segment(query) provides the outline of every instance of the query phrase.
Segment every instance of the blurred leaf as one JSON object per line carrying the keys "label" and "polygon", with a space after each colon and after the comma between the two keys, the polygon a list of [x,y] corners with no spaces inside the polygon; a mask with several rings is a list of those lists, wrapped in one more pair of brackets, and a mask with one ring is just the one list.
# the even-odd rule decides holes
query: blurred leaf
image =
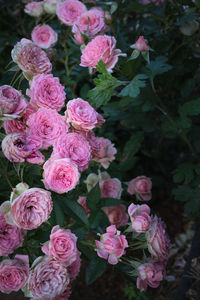
{"label": "blurred leaf", "polygon": [[198,99],[190,101],[185,103],[181,106],[179,107],[179,111],[180,115],[184,116],[191,115],[189,116],[199,115],[200,113],[200,98],[198,98]]}
{"label": "blurred leaf", "polygon": [[92,259],[88,265],[86,269],[85,278],[87,286],[88,285],[92,283],[98,279],[104,272],[106,267],[106,260],[102,259],[98,257],[95,257],[95,259]]}
{"label": "blurred leaf", "polygon": [[100,190],[99,183],[97,183],[93,189],[92,187],[92,190],[88,193],[86,202],[89,209],[93,209],[97,204],[100,200],[101,195]]}
{"label": "blurred leaf", "polygon": [[76,200],[72,200],[66,197],[67,198],[61,198],[63,199],[59,201],[62,201],[67,209],[69,216],[70,216],[76,220],[78,222],[87,225],[89,225],[88,217],[84,209]]}
{"label": "blurred leaf", "polygon": [[56,224],[60,225],[62,227],[64,225],[65,221],[65,216],[63,210],[59,204],[59,201],[60,200],[56,199],[53,204],[53,209],[55,210],[55,214]]}
{"label": "blurred leaf", "polygon": [[147,76],[143,74],[139,74],[134,77],[134,79],[124,88],[123,88],[120,94],[120,96],[129,96],[134,98],[138,96],[140,93],[140,88],[145,87],[146,85],[145,79],[147,79]]}

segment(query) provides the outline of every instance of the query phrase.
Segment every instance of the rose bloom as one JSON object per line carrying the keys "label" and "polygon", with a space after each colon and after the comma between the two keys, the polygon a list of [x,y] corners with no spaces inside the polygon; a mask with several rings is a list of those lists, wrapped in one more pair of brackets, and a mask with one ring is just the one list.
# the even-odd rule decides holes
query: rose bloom
{"label": "rose bloom", "polygon": [[58,111],[60,111],[63,106],[64,106],[66,95],[64,89],[64,87],[60,84],[59,79],[60,78],[55,77],[54,78],[52,74],[41,74],[34,76],[33,79],[30,84],[30,89],[27,90],[26,93],[30,98],[30,101],[33,106],[44,108],[49,108],[54,109]]}
{"label": "rose bloom", "polygon": [[127,190],[129,194],[133,195],[135,194],[138,199],[142,201],[149,201],[151,198],[152,197],[151,192],[152,184],[151,179],[145,176],[138,176],[130,181]]}
{"label": "rose bloom", "polygon": [[15,45],[11,53],[12,58],[15,63],[16,63],[23,72],[25,77],[28,79],[31,79],[33,75],[34,76],[38,74],[43,74],[41,73],[47,74],[51,72],[52,68],[51,62],[49,60],[46,53],[39,47],[36,45],[31,41],[26,39],[23,39]]}
{"label": "rose bloom", "polygon": [[89,103],[80,98],[77,98],[72,100],[68,101],[67,105],[67,109],[65,113],[66,115],[67,122],[72,124],[73,127],[80,130],[86,130],[84,131],[92,130],[93,128],[101,126],[103,124],[104,120],[101,115],[99,115]]}
{"label": "rose bloom", "polygon": [[71,265],[67,267],[67,271],[68,271],[70,277],[70,281],[73,281],[78,275],[80,271],[81,262],[81,258],[80,257],[81,254],[78,250],[76,254],[76,259]]}
{"label": "rose bloom", "polygon": [[58,139],[60,135],[64,134],[68,132],[69,125],[65,122],[64,117],[57,113],[57,111],[51,109],[45,108],[40,108],[38,111],[30,116],[26,124],[30,127],[29,128],[28,134],[31,135],[37,136],[41,140],[42,144],[41,148],[43,149],[47,149],[47,148],[55,143],[56,139]]}
{"label": "rose bloom", "polygon": [[57,261],[50,258],[46,256],[42,257],[38,257],[33,263],[29,278],[27,287],[30,293],[34,299],[46,299],[50,298],[51,299],[63,293],[67,288],[69,284],[70,279],[66,267],[61,264]]}
{"label": "rose bloom", "polygon": [[150,207],[147,205],[136,205],[132,203],[128,208],[128,213],[130,217],[132,223],[132,227],[135,231],[140,233],[148,231],[150,227],[151,223],[150,211]]}
{"label": "rose bloom", "polygon": [[107,207],[102,208],[106,215],[107,215],[111,225],[115,225],[116,227],[125,226],[127,224],[128,220],[128,214],[126,212],[126,206],[121,204],[119,204],[119,205]]}
{"label": "rose bloom", "polygon": [[52,299],[55,300],[68,300],[68,299],[71,294],[71,289],[69,286],[63,293],[59,295]]}
{"label": "rose bloom", "polygon": [[112,36],[102,35],[104,36],[99,36],[95,37],[92,41],[88,43],[86,47],[83,49],[81,57],[81,62],[80,66],[85,67],[89,67],[91,72],[94,68],[95,69],[99,61],[102,60],[106,65],[107,70],[111,72],[118,60],[118,56],[126,56],[126,54],[122,54],[121,50],[119,49],[115,49],[116,45],[116,39]]}
{"label": "rose bloom", "polygon": [[29,274],[29,259],[27,255],[15,255],[15,257],[13,260],[9,259],[6,259],[0,262],[0,291],[3,293],[9,294],[13,291],[18,291],[24,287],[27,281]]}
{"label": "rose bloom", "polygon": [[38,47],[46,49],[51,47],[54,46],[58,39],[57,34],[49,25],[37,25],[33,30],[31,36],[33,41]]}
{"label": "rose bloom", "polygon": [[79,174],[77,166],[69,159],[67,158],[52,158],[48,160],[47,160],[43,167],[44,172],[43,173],[43,178],[44,178],[43,182],[45,186],[45,188],[53,191],[59,194],[65,193],[75,188],[79,181],[80,174]]}
{"label": "rose bloom", "polygon": [[26,231],[23,230],[17,227],[9,224],[7,224],[6,220],[3,214],[0,211],[0,256],[8,256],[8,255],[13,253],[15,249],[16,249],[22,246],[26,232]]}
{"label": "rose bloom", "polygon": [[4,85],[0,87],[0,111],[2,114],[11,115],[11,117],[18,117],[22,115],[25,113],[27,105],[27,103],[21,92],[8,85]]}
{"label": "rose bloom", "polygon": [[135,45],[135,49],[141,52],[145,51],[149,51],[149,49],[148,45],[143,36],[140,36],[136,42]]}
{"label": "rose bloom", "polygon": [[88,168],[88,164],[91,158],[91,149],[89,143],[82,136],[77,133],[69,133],[61,136],[57,139],[54,145],[53,152],[53,154],[58,154],[63,158],[70,158],[72,162],[74,162],[78,167],[79,171],[83,171]]}
{"label": "rose bloom", "polygon": [[36,17],[40,17],[43,13],[43,1],[39,1],[39,2],[34,1],[29,3],[25,6],[24,12],[31,16]]}
{"label": "rose bloom", "polygon": [[139,0],[142,5],[144,5],[148,4],[153,3],[158,6],[159,5],[160,5],[164,4],[165,0]]}
{"label": "rose bloom", "polygon": [[101,198],[111,198],[120,199],[122,191],[122,188],[120,180],[116,178],[108,178],[110,179],[101,180],[100,182]]}
{"label": "rose bloom", "polygon": [[79,44],[83,44],[84,40],[81,34],[83,34],[87,35],[89,31],[89,34],[88,38],[91,39],[93,38],[98,34],[105,32],[109,30],[109,27],[105,25],[104,18],[104,11],[100,8],[95,8],[95,7],[82,14],[74,24],[72,30],[73,33],[77,43]]}
{"label": "rose bloom", "polygon": [[95,241],[97,248],[96,250],[99,257],[103,258],[108,260],[109,263],[114,265],[118,263],[120,257],[125,254],[125,248],[129,247],[128,246],[128,243],[126,239],[125,235],[120,235],[120,231],[117,230],[115,225],[110,225],[112,226],[107,227],[106,232],[105,234],[100,235],[100,241],[95,240]]}
{"label": "rose bloom", "polygon": [[90,216],[90,209],[87,208],[87,202],[86,204],[87,197],[85,196],[79,196],[78,200],[77,201],[84,209],[88,216]]}
{"label": "rose bloom", "polygon": [[31,230],[39,227],[42,223],[47,221],[51,213],[53,207],[53,203],[51,197],[51,193],[43,189],[39,188],[31,188],[24,192],[11,203],[11,210],[13,219],[17,226],[24,229]]}
{"label": "rose bloom", "polygon": [[56,0],[44,0],[44,2],[43,7],[46,13],[51,14],[56,14],[56,12],[58,1]]}
{"label": "rose bloom", "polygon": [[77,0],[66,0],[66,1],[59,3],[57,7],[57,15],[60,20],[60,21],[69,26],[73,26],[73,24],[77,21],[78,17],[86,11],[87,11],[87,9],[85,5],[81,2]]}
{"label": "rose bloom", "polygon": [[77,245],[76,247],[77,237],[68,229],[62,229],[57,225],[52,228],[50,237],[50,241],[43,245],[42,247],[42,251],[48,256],[52,257],[59,262],[64,265],[67,266],[71,265],[76,259],[77,255]]}
{"label": "rose bloom", "polygon": [[139,291],[144,291],[148,288],[146,287],[149,286],[153,288],[157,288],[160,284],[160,281],[164,280],[164,279],[166,275],[165,269],[165,265],[161,262],[158,263],[154,262],[150,262],[145,264],[140,265],[137,269],[139,273],[139,277],[137,279],[137,288],[141,290]]}
{"label": "rose bloom", "polygon": [[105,169],[107,169],[112,161],[115,159],[115,155],[117,152],[116,148],[114,146],[109,139],[106,139],[102,137],[98,138],[99,137],[95,138],[91,138],[90,137],[89,142],[92,148],[92,160],[93,160],[100,163]]}
{"label": "rose bloom", "polygon": [[156,216],[155,216],[153,217],[152,218],[152,222],[148,232],[146,233],[148,248],[149,251],[156,261],[164,261],[168,259],[170,246],[170,241],[166,231],[166,226],[164,222],[161,219]]}

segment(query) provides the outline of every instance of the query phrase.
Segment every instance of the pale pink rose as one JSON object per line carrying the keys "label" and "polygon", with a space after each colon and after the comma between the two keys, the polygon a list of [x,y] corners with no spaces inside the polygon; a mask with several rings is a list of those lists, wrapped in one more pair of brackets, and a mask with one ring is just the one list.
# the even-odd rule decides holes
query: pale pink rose
{"label": "pale pink rose", "polygon": [[150,211],[150,207],[147,205],[136,205],[132,203],[128,208],[128,213],[130,217],[132,223],[132,227],[135,231],[140,233],[142,232],[146,232],[149,230],[151,223]]}
{"label": "pale pink rose", "polygon": [[142,201],[149,201],[152,197],[151,191],[152,185],[151,179],[145,176],[138,176],[130,181],[127,190],[129,194],[133,195],[135,194],[138,199]]}
{"label": "pale pink rose", "polygon": [[52,299],[55,300],[68,300],[68,299],[71,294],[71,289],[69,286],[63,293],[59,295]]}
{"label": "pale pink rose", "polygon": [[53,152],[53,154],[59,154],[61,158],[70,158],[72,162],[74,162],[78,167],[79,171],[83,171],[88,168],[88,165],[91,158],[91,149],[89,144],[86,139],[83,138],[80,134],[76,133],[69,133],[61,136],[57,139],[54,145]]}
{"label": "pale pink rose", "polygon": [[36,136],[41,139],[42,143],[41,149],[46,149],[50,146],[54,144],[57,139],[63,134],[67,133],[69,128],[69,126],[65,121],[64,117],[57,113],[57,111],[51,109],[45,108],[40,108],[38,111],[30,116],[26,124],[30,127],[29,128],[28,134]]}
{"label": "pale pink rose", "polygon": [[101,35],[103,36],[98,36],[96,37],[90,42],[87,45],[82,51],[81,62],[80,66],[85,67],[89,67],[91,72],[94,68],[95,69],[99,61],[102,60],[106,65],[107,70],[111,72],[118,60],[118,56],[126,56],[126,54],[123,54],[120,49],[115,49],[116,45],[116,41],[114,37],[113,36]]}
{"label": "pale pink rose", "polygon": [[147,43],[144,38],[144,36],[140,36],[136,42],[135,45],[135,49],[141,52],[145,51],[149,51],[149,48]]}
{"label": "pale pink rose", "polygon": [[139,277],[137,279],[137,288],[141,290],[141,291],[145,291],[147,288],[147,286],[149,286],[153,288],[157,288],[160,284],[160,281],[164,280],[165,276],[166,276],[165,267],[164,263],[160,262],[158,263],[154,262],[150,262],[145,264],[140,265],[137,269],[139,273]]}
{"label": "pale pink rose", "polygon": [[37,25],[33,30],[31,36],[33,41],[38,47],[46,49],[51,47],[55,45],[57,41],[58,37],[56,32],[48,25]]}
{"label": "pale pink rose", "polygon": [[57,15],[60,20],[60,21],[69,26],[73,26],[73,25],[77,20],[79,16],[87,10],[86,6],[81,2],[77,0],[66,0],[66,1],[59,3],[57,7]]}
{"label": "pale pink rose", "polygon": [[27,255],[16,255],[14,259],[13,260],[9,259],[6,259],[0,262],[0,291],[3,293],[9,294],[13,291],[18,291],[24,287],[28,279],[29,273],[29,260]]}
{"label": "pale pink rose", "polygon": [[96,138],[91,136],[89,140],[89,142],[92,148],[92,156],[93,154],[92,160],[93,160],[100,163],[105,169],[107,169],[112,161],[115,159],[115,155],[117,152],[116,148],[114,146],[110,140],[102,137],[96,137]]}
{"label": "pale pink rose", "polygon": [[105,25],[104,18],[104,11],[100,8],[101,9],[97,8],[94,7],[88,11],[84,12],[73,25],[72,31],[78,44],[83,44],[84,42],[82,35],[83,34],[85,35],[90,39],[94,38],[97,34],[103,33],[109,30],[109,27]]}
{"label": "pale pink rose", "polygon": [[60,111],[63,106],[64,106],[66,95],[64,89],[64,87],[60,84],[59,79],[60,78],[55,77],[54,78],[52,74],[40,74],[38,75],[33,77],[33,79],[30,84],[30,89],[27,90],[26,93],[30,98],[30,101],[33,106],[44,108],[49,108],[54,109],[58,111]]}
{"label": "pale pink rose", "polygon": [[85,196],[79,196],[78,200],[76,201],[85,209],[85,213],[86,212],[89,217],[90,215],[90,209],[87,208],[87,202],[86,204],[87,197]]}
{"label": "pale pink rose", "polygon": [[65,113],[66,115],[67,122],[72,124],[73,127],[80,130],[86,130],[84,131],[92,130],[93,128],[101,126],[103,124],[104,120],[94,109],[88,102],[80,98],[78,98],[68,101],[67,105],[67,109]]}
{"label": "pale pink rose", "polygon": [[144,5],[148,4],[153,3],[158,6],[159,5],[160,5],[164,4],[165,0],[139,0],[142,5]]}
{"label": "pale pink rose", "polygon": [[122,188],[120,180],[116,178],[108,178],[110,179],[101,180],[99,185],[100,185],[101,194],[101,198],[111,198],[120,199],[122,191]]}
{"label": "pale pink rose", "polygon": [[67,267],[67,271],[68,271],[70,277],[70,281],[73,281],[78,275],[80,271],[81,264],[81,260],[80,256],[81,254],[78,250],[77,253],[76,259],[71,265]]}
{"label": "pale pink rose", "polygon": [[77,245],[76,247],[77,237],[68,229],[61,229],[58,224],[52,228],[50,237],[50,241],[49,241],[42,246],[42,250],[46,255],[51,257],[59,262],[64,265],[67,266],[71,265],[76,259],[77,255]]}
{"label": "pale pink rose", "polygon": [[126,239],[125,235],[120,235],[120,231],[117,230],[115,225],[110,225],[112,226],[107,227],[106,232],[105,234],[100,235],[100,241],[96,240],[95,241],[97,248],[96,250],[99,257],[103,258],[108,260],[109,263],[114,265],[118,263],[120,257],[125,254],[125,248],[129,247],[128,246],[128,243]]}
{"label": "pale pink rose", "polygon": [[12,115],[10,116],[12,117],[18,118],[25,113],[27,105],[27,103],[21,92],[8,85],[4,85],[0,87],[0,113],[8,115]]}
{"label": "pale pink rose", "polygon": [[29,3],[25,6],[24,12],[31,16],[36,17],[40,17],[43,13],[43,1],[39,1],[39,2],[34,1]]}
{"label": "pale pink rose", "polygon": [[34,76],[38,74],[43,74],[41,73],[47,74],[51,72],[52,68],[51,62],[49,60],[46,53],[39,47],[36,45],[31,41],[26,39],[23,39],[15,45],[11,53],[11,55],[13,60],[19,67],[23,72],[25,77],[28,79],[31,79],[33,75]]}
{"label": "pale pink rose", "polygon": [[67,289],[70,279],[66,267],[61,264],[55,260],[51,259],[46,256],[37,258],[33,264],[33,268],[30,272],[28,283],[28,289],[34,300],[35,299],[46,299],[50,298],[51,299],[63,293]]}
{"label": "pale pink rose", "polygon": [[5,218],[1,212],[0,215],[0,256],[8,256],[8,255],[13,253],[15,249],[16,249],[22,246],[24,239],[25,234],[26,236],[26,231],[15,226],[8,224],[7,223]]}
{"label": "pale pink rose", "polygon": [[126,212],[126,206],[121,204],[119,204],[119,205],[107,207],[102,208],[103,210],[106,214],[107,215],[111,225],[115,225],[116,227],[125,226],[127,224],[128,220],[128,214]]}
{"label": "pale pink rose", "polygon": [[157,216],[153,216],[155,217],[152,217],[152,222],[148,232],[146,233],[148,248],[149,251],[155,260],[159,261],[163,261],[168,259],[170,246],[170,241],[166,231],[166,226],[164,222],[159,218]]}
{"label": "pale pink rose", "polygon": [[43,189],[39,188],[31,188],[24,192],[11,203],[11,210],[13,219],[17,226],[24,229],[31,230],[39,227],[42,223],[47,221],[51,213],[53,207],[53,203],[51,197],[51,193]]}
{"label": "pale pink rose", "polygon": [[45,188],[53,191],[59,194],[65,193],[75,188],[79,181],[80,174],[79,174],[77,166],[69,159],[67,158],[52,158],[48,160],[47,160],[45,164],[43,166],[43,171],[44,169],[43,175]]}
{"label": "pale pink rose", "polygon": [[58,0],[44,0],[44,2],[42,3],[44,3],[43,7],[45,12],[49,14],[56,14],[57,4],[58,4]]}

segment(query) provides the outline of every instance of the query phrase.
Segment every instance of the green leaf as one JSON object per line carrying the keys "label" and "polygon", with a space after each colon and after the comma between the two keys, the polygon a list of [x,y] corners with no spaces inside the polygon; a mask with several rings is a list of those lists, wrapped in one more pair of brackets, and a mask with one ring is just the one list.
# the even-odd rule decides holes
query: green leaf
{"label": "green leaf", "polygon": [[87,203],[87,207],[90,209],[93,209],[97,204],[100,200],[101,195],[100,190],[98,182],[93,189],[88,193],[86,203]]}
{"label": "green leaf", "polygon": [[175,189],[172,190],[172,194],[173,194],[176,200],[186,202],[184,201],[188,201],[193,195],[192,191],[189,186],[184,185],[183,186],[179,186]]}
{"label": "green leaf", "polygon": [[131,55],[130,59],[128,60],[133,60],[137,59],[140,54],[140,51],[136,50],[134,50]]}
{"label": "green leaf", "polygon": [[88,285],[92,283],[96,280],[104,273],[106,266],[106,260],[104,260],[98,257],[95,257],[97,258],[91,260],[86,269],[85,278],[87,286]]}
{"label": "green leaf", "polygon": [[146,72],[145,72],[149,77],[152,81],[156,75],[162,74],[172,69],[173,67],[170,65],[166,64],[167,60],[168,60],[167,57],[163,56],[158,56],[155,60],[150,62],[146,67]]}
{"label": "green leaf", "polygon": [[61,201],[65,204],[63,205],[67,208],[68,214],[78,222],[87,225],[89,225],[89,222],[88,217],[84,209],[77,201],[69,199],[70,198],[62,198],[62,200]]}
{"label": "green leaf", "polygon": [[98,203],[98,207],[101,207],[99,208],[104,207],[115,206],[120,204],[124,204],[125,202],[121,200],[112,198],[102,198],[100,202]]}
{"label": "green leaf", "polygon": [[130,137],[130,138],[128,142],[126,143],[124,147],[122,159],[123,161],[127,159],[127,158],[131,156],[132,157],[138,152],[141,147],[142,141],[143,143],[144,136],[143,132],[138,132],[134,134]]}
{"label": "green leaf", "polygon": [[64,225],[65,217],[64,213],[60,205],[59,204],[59,200],[55,200],[53,204],[53,208],[55,211],[55,216],[56,224],[59,224],[57,225],[63,226]]}
{"label": "green leaf", "polygon": [[198,98],[198,99],[190,101],[185,103],[180,107],[179,106],[179,111],[180,115],[184,116],[191,115],[189,116],[199,115],[200,113],[200,98]]}
{"label": "green leaf", "polygon": [[134,77],[134,79],[124,88],[123,88],[120,94],[120,96],[129,96],[133,98],[137,97],[140,93],[140,89],[146,86],[146,82],[145,79],[147,79],[147,76],[143,74],[139,74]]}
{"label": "green leaf", "polygon": [[192,181],[194,177],[195,173],[195,168],[197,167],[193,164],[189,163],[184,163],[180,165],[179,166],[176,170],[173,171],[173,179],[175,183],[179,183],[184,181],[184,182],[188,183]]}
{"label": "green leaf", "polygon": [[110,223],[107,216],[104,212],[104,211],[99,208],[98,208],[91,212],[89,219],[90,225],[93,230],[99,233],[104,233],[106,228],[107,227],[111,224]]}

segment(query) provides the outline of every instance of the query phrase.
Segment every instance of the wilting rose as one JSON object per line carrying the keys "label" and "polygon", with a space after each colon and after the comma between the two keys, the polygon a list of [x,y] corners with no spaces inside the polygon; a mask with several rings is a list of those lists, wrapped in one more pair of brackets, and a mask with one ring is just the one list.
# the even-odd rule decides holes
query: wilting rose
{"label": "wilting rose", "polygon": [[93,157],[91,158],[95,161],[98,162],[106,169],[108,168],[111,162],[115,159],[115,155],[117,152],[116,148],[114,146],[109,139],[106,139],[102,137],[98,138],[91,137],[89,140],[89,142],[91,146],[93,151],[92,152]]}
{"label": "wilting rose", "polygon": [[101,180],[100,182],[101,198],[111,198],[120,199],[122,191],[122,188],[120,180],[116,178],[108,178],[110,179]]}
{"label": "wilting rose", "polygon": [[151,254],[155,260],[160,261],[164,261],[168,259],[170,246],[170,241],[167,234],[166,230],[166,226],[164,222],[159,218],[155,215],[152,219],[152,222],[148,232],[146,234],[148,246],[148,249]]}
{"label": "wilting rose", "polygon": [[40,2],[32,1],[34,2],[27,3],[25,7],[24,12],[31,16],[36,17],[40,17],[43,13],[43,1],[38,1]]}
{"label": "wilting rose", "polygon": [[112,226],[107,227],[106,232],[105,234],[100,235],[100,241],[96,240],[95,241],[97,248],[96,250],[99,257],[103,258],[108,260],[109,263],[114,265],[118,263],[120,257],[125,254],[125,248],[129,247],[128,246],[128,243],[126,239],[125,235],[120,235],[120,231],[117,231],[116,226],[114,225],[110,225]]}
{"label": "wilting rose", "polygon": [[38,47],[46,49],[51,47],[55,45],[58,39],[57,34],[49,25],[37,25],[33,30],[31,36],[33,41]]}
{"label": "wilting rose", "polygon": [[66,1],[59,3],[57,7],[57,15],[60,20],[60,21],[69,26],[73,26],[73,25],[77,20],[79,16],[87,10],[86,6],[81,2],[77,0],[66,0]]}
{"label": "wilting rose", "polygon": [[42,246],[42,251],[48,256],[52,257],[59,262],[64,265],[67,266],[71,265],[76,259],[77,255],[77,245],[76,247],[77,237],[68,229],[61,229],[58,224],[52,228],[50,237],[50,241],[46,243]]}
{"label": "wilting rose", "polygon": [[60,194],[65,193],[75,188],[79,181],[79,177],[80,175],[77,167],[70,159],[66,158],[52,158],[48,160],[47,160],[43,167],[44,173],[43,171],[43,176],[44,180],[43,181],[46,189],[48,189]]}
{"label": "wilting rose", "polygon": [[70,281],[73,281],[78,275],[80,271],[81,262],[81,258],[80,257],[81,253],[78,251],[77,250],[76,259],[71,265],[67,267],[68,272],[70,277]]}
{"label": "wilting rose", "polygon": [[59,79],[60,78],[55,77],[54,78],[52,74],[39,74],[41,75],[34,76],[33,79],[30,84],[30,89],[28,89],[26,93],[30,98],[31,104],[34,106],[44,108],[49,108],[54,109],[58,111],[60,111],[63,106],[64,106],[66,95],[64,91],[64,87],[60,84]]}
{"label": "wilting rose", "polygon": [[0,291],[7,294],[11,293],[13,291],[18,291],[24,287],[27,281],[29,274],[29,260],[27,255],[16,255],[14,259],[13,260],[9,259],[6,259],[0,262]]}
{"label": "wilting rose", "polygon": [[149,49],[148,45],[143,36],[140,36],[136,42],[135,45],[135,49],[141,52],[145,51],[149,51]]}
{"label": "wilting rose", "polygon": [[128,193],[132,195],[135,194],[138,199],[142,201],[149,201],[151,198],[152,197],[151,192],[152,184],[151,179],[145,176],[138,176],[130,181],[127,189]]}
{"label": "wilting rose", "polygon": [[28,289],[30,293],[34,299],[46,299],[50,298],[51,299],[63,293],[67,289],[70,279],[66,267],[61,264],[55,260],[51,259],[45,255],[44,257],[40,257],[35,260],[32,267],[29,278],[28,283]]}
{"label": "wilting rose", "polygon": [[90,214],[90,209],[87,208],[87,202],[86,204],[87,197],[85,196],[79,196],[78,200],[77,201],[85,210],[85,211],[89,217]]}
{"label": "wilting rose", "polygon": [[90,42],[87,45],[83,50],[81,58],[81,62],[80,66],[85,67],[89,67],[91,71],[96,68],[97,64],[101,59],[106,65],[107,70],[111,72],[118,60],[118,56],[126,56],[126,54],[123,54],[120,49],[115,49],[116,45],[116,41],[114,37],[113,36],[101,35],[103,36],[98,36],[96,37]]}
{"label": "wilting rose", "polygon": [[132,228],[137,232],[145,232],[149,230],[151,223],[150,211],[150,207],[147,205],[136,205],[132,203],[128,208],[128,213],[130,217],[132,224]]}
{"label": "wilting rose", "polygon": [[11,203],[11,207],[12,215],[13,219],[17,226],[24,229],[31,230],[39,227],[43,222],[47,221],[51,213],[53,207],[53,203],[51,197],[51,193],[43,189],[39,188],[31,188],[24,192]]}
{"label": "wilting rose", "polygon": [[127,224],[128,220],[128,214],[126,212],[126,206],[121,204],[118,204],[120,205],[106,207],[102,208],[103,210],[106,214],[107,215],[111,225],[115,225],[116,227],[125,226]]}
{"label": "wilting rose", "polygon": [[45,12],[49,14],[56,14],[56,12],[58,1],[56,0],[44,0],[44,2],[42,3],[44,3],[43,7]]}

